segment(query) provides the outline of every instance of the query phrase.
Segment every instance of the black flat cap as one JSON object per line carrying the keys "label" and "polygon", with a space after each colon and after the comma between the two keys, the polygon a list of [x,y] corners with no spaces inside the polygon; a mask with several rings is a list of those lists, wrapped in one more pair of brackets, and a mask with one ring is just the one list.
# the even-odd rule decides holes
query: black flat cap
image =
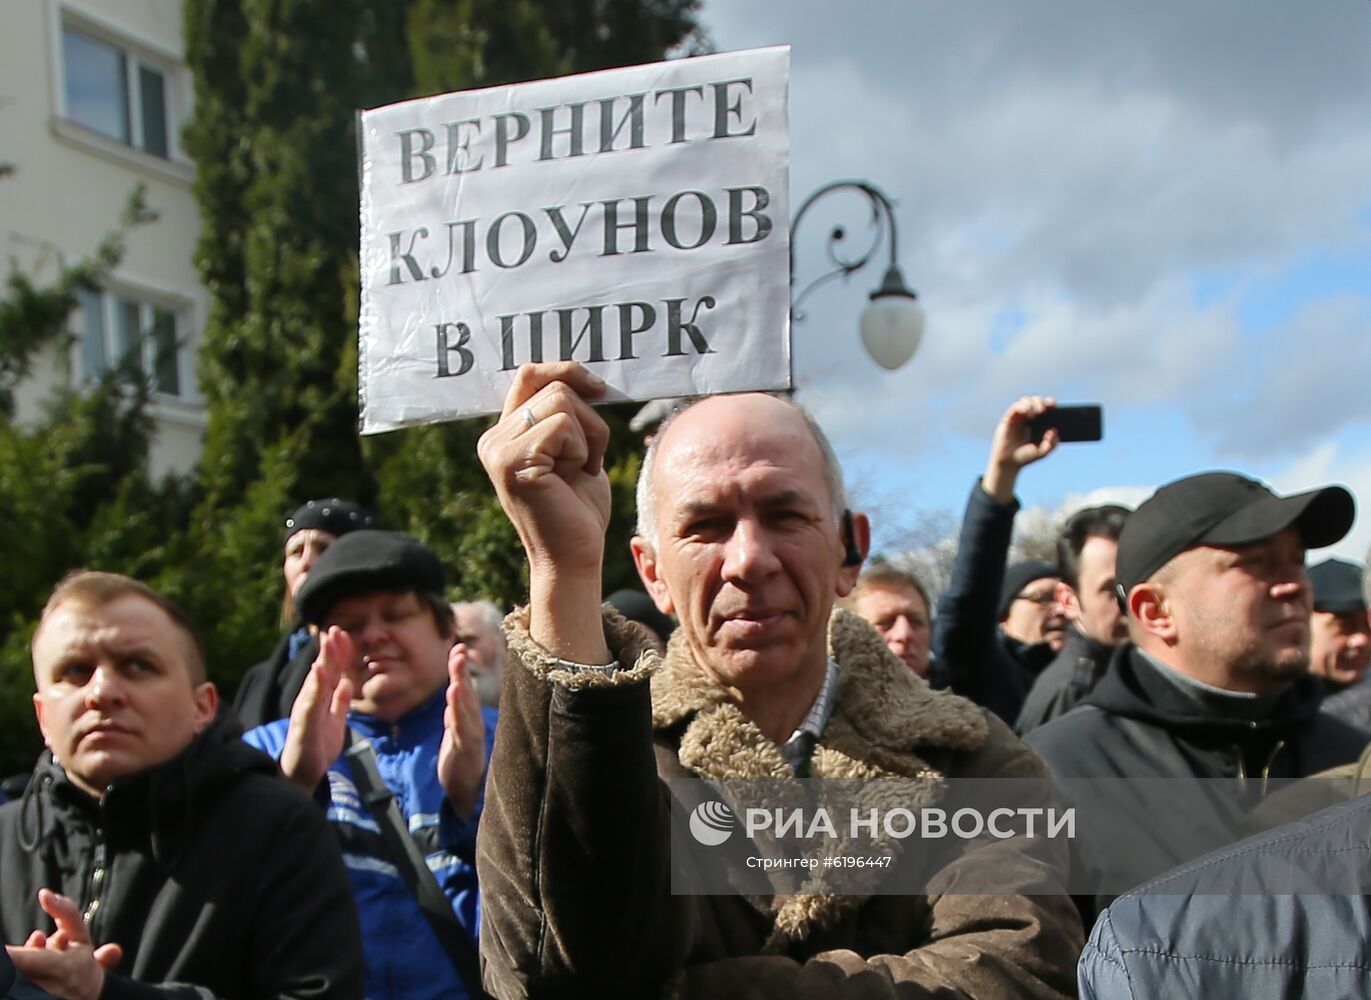
{"label": "black flat cap", "polygon": [[371,530],[357,530],[349,533],[332,544],[319,558],[295,597],[295,604],[302,621],[319,626],[339,599],[360,594],[412,590],[442,593],[446,585],[445,573],[440,560],[432,549],[412,537],[400,533]]}
{"label": "black flat cap", "polygon": [[356,530],[380,528],[379,520],[367,509],[356,503],[335,497],[311,500],[300,507],[284,520],[283,543],[300,530],[311,529],[323,530],[339,538],[346,534]]}
{"label": "black flat cap", "polygon": [[1364,568],[1354,562],[1332,558],[1307,569],[1313,592],[1313,605],[1315,610],[1334,613],[1365,612],[1368,606],[1363,588]]}
{"label": "black flat cap", "polygon": [[1027,585],[1039,579],[1050,578],[1060,578],[1061,572],[1058,566],[1051,562],[1039,559],[1029,559],[1011,564],[1006,568],[999,606],[999,620],[1003,621],[1008,617],[1013,601]]}
{"label": "black flat cap", "polygon": [[1144,581],[1182,551],[1198,545],[1235,546],[1261,541],[1294,524],[1308,549],[1331,545],[1348,533],[1355,517],[1355,503],[1349,491],[1337,485],[1282,497],[1258,481],[1230,472],[1209,472],[1183,478],[1160,488],[1130,516],[1119,540],[1116,569],[1118,592],[1124,601],[1129,590]]}

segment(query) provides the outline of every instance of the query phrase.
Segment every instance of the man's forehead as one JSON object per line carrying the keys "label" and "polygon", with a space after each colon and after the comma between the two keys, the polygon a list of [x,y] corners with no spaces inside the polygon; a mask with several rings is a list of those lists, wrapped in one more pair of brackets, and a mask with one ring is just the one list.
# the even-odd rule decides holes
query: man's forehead
{"label": "man's forehead", "polygon": [[488,624],[484,616],[478,608],[468,605],[456,605],[453,609],[456,622],[459,628],[465,631],[483,634],[495,631]]}
{"label": "man's forehead", "polygon": [[310,544],[331,543],[336,540],[336,536],[326,530],[314,528],[303,528],[291,535],[285,544],[288,550],[299,550]]}
{"label": "man's forehead", "polygon": [[76,600],[67,601],[50,610],[43,620],[34,643],[35,658],[44,660],[79,650],[96,649],[119,651],[134,649],[165,649],[180,633],[179,627],[155,604],[137,595],[124,595],[104,604],[92,605]]}
{"label": "man's forehead", "polygon": [[126,594],[102,603],[92,603],[75,599],[64,601],[51,609],[44,618],[43,627],[45,632],[56,626],[63,631],[68,630],[86,632],[94,631],[116,633],[156,631],[174,624],[164,611],[152,602],[136,594]]}
{"label": "man's forehead", "polygon": [[1118,543],[1116,539],[1101,535],[1089,535],[1081,545],[1081,559],[1085,560],[1091,557],[1102,558],[1108,558],[1111,562],[1117,557]]}
{"label": "man's forehead", "polygon": [[[689,491],[704,495],[720,490],[737,489],[780,492],[783,488],[802,493],[827,490],[827,480],[822,453],[802,415],[792,405],[760,393],[740,396],[715,397],[700,402],[674,420],[658,447],[653,485],[659,488],[663,479],[670,480],[671,495],[661,498],[669,502],[678,501]],[[787,488],[778,485],[783,478],[790,480]]]}
{"label": "man's forehead", "polygon": [[818,447],[802,414],[791,404],[764,393],[712,397],[699,401],[672,421],[658,446],[659,461],[666,461],[676,454],[724,456],[768,449],[779,445],[793,448],[797,441],[807,441],[818,458]]}
{"label": "man's forehead", "polygon": [[1095,572],[1110,576],[1114,575],[1117,563],[1117,542],[1113,539],[1097,536],[1090,536],[1081,549],[1078,564],[1078,575],[1085,576]]}
{"label": "man's forehead", "polygon": [[910,584],[893,581],[880,581],[861,584],[856,594],[855,601],[880,601],[886,603],[900,602],[898,603],[923,605],[923,599],[916,587]]}

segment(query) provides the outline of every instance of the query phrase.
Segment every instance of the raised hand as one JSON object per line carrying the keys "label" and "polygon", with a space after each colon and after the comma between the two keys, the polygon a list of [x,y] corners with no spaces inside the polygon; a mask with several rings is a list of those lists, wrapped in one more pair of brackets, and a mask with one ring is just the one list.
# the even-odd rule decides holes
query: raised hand
{"label": "raised hand", "polygon": [[292,707],[287,736],[280,760],[280,766],[285,777],[308,794],[312,794],[329,767],[342,751],[346,730],[347,715],[354,691],[354,682],[349,675],[355,668],[357,653],[351,635],[334,625],[320,636],[320,650]]}
{"label": "raised hand", "polygon": [[600,621],[600,581],[610,509],[610,487],[602,464],[608,441],[608,428],[585,399],[602,395],[605,383],[576,362],[524,365],[515,376],[499,421],[481,437],[477,451],[504,509],[524,545],[530,569],[530,633],[533,639],[555,655],[580,662],[603,663],[608,655]]}
{"label": "raised hand", "polygon": [[527,550],[531,567],[551,563],[563,568],[582,567],[600,569],[609,514],[609,484],[601,464],[608,441],[608,428],[583,397],[601,395],[604,383],[574,361],[520,367],[507,396],[500,420],[482,436],[477,451],[505,510]]}
{"label": "raised hand", "polygon": [[438,755],[437,768],[439,780],[454,811],[462,820],[470,820],[474,813],[484,774],[486,730],[474,684],[467,669],[471,654],[465,645],[459,643],[450,650],[448,657],[448,684],[444,717],[444,731]]}
{"label": "raised hand", "polygon": [[111,943],[93,949],[88,929],[74,900],[43,888],[38,895],[40,907],[53,919],[56,928],[50,936],[36,930],[31,933],[23,946],[7,946],[7,951],[16,969],[37,985],[56,996],[77,1000],[98,1000],[104,985],[105,971],[117,968],[122,959],[122,947]]}
{"label": "raised hand", "polygon": [[982,483],[984,491],[1000,503],[1007,503],[1012,500],[1017,477],[1022,468],[1045,457],[1055,449],[1058,443],[1057,430],[1048,430],[1039,443],[1031,441],[1028,423],[1032,418],[1055,407],[1055,398],[1042,396],[1024,396],[1013,403],[1002,416],[995,430]]}

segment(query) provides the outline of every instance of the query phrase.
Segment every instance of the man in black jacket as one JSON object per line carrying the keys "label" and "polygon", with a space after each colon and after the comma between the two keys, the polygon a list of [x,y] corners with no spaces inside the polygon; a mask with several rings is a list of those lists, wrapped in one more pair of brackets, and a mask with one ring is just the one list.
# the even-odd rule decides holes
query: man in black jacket
{"label": "man in black jacket", "polygon": [[1313,590],[1313,615],[1311,619],[1311,672],[1322,677],[1325,691],[1324,711],[1361,728],[1371,730],[1371,685],[1366,678],[1371,664],[1371,620],[1364,583],[1366,571],[1363,566],[1346,560],[1328,559],[1310,568],[1309,574]]}
{"label": "man in black jacket", "polygon": [[282,567],[285,589],[281,619],[290,625],[290,630],[282,636],[267,659],[249,668],[241,679],[233,701],[233,708],[246,731],[275,720],[288,718],[312,665],[319,653],[319,640],[306,625],[298,621],[295,611],[295,596],[307,579],[314,564],[335,541],[353,531],[380,528],[377,517],[359,504],[335,497],[307,501],[284,520],[284,559]]}
{"label": "man in black jacket", "polygon": [[1028,421],[1056,406],[1049,397],[1023,397],[1010,406],[997,424],[983,477],[973,486],[964,515],[957,554],[949,583],[939,600],[931,650],[949,689],[987,708],[1013,726],[1035,677],[1051,660],[1062,645],[1064,621],[1054,599],[1059,570],[1043,560],[1028,560],[1006,567],[1014,518],[1020,506],[1014,494],[1018,475],[1028,465],[1041,460],[1057,446],[1057,431],[1051,430],[1039,441],[1032,440]]}
{"label": "man in black jacket", "polygon": [[1026,739],[1059,779],[1210,779],[1184,808],[1158,809],[1158,800],[1139,784],[1092,783],[1092,793],[1115,792],[1107,805],[1083,803],[1076,861],[1101,886],[1117,892],[1121,861],[1133,866],[1128,871],[1154,874],[1236,838],[1244,814],[1265,792],[1269,778],[1301,778],[1357,759],[1366,741],[1365,733],[1319,712],[1320,691],[1308,673],[1311,597],[1305,566],[1305,549],[1332,544],[1345,535],[1354,518],[1354,502],[1348,490],[1335,486],[1281,498],[1260,483],[1230,472],[1195,475],[1162,487],[1131,516],[1119,540],[1117,563],[1118,594],[1128,610],[1131,641],[1119,647],[1102,681],[1077,709],[1030,733]]}
{"label": "man in black jacket", "polygon": [[1069,624],[1062,649],[1032,684],[1015,728],[1021,735],[1071,710],[1101,679],[1115,648],[1127,638],[1127,621],[1115,594],[1117,543],[1130,511],[1119,505],[1108,504],[1084,508],[1074,513],[1065,523],[1057,540],[1057,562],[1062,579],[1057,585],[1056,600],[1063,608]]}
{"label": "man in black jacket", "polygon": [[191,624],[174,604],[129,577],[80,571],[60,582],[45,608],[32,644],[38,723],[48,746],[22,799],[0,808],[0,918],[9,957],[24,976],[56,995],[73,1000],[332,998],[359,1000],[363,994],[360,932],[340,854],[317,805],[276,777],[272,760],[241,743],[236,718],[218,713],[217,693],[206,679],[203,653]]}

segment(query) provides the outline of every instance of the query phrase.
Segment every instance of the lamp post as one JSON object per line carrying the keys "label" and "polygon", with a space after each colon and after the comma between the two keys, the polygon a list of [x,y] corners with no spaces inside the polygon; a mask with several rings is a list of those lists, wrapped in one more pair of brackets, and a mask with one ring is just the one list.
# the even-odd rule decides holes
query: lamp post
{"label": "lamp post", "polygon": [[[865,180],[839,180],[824,185],[808,196],[798,210],[791,225],[790,262],[791,314],[793,322],[802,322],[805,315],[800,305],[818,286],[836,277],[846,277],[868,264],[877,255],[883,231],[888,227],[889,263],[880,286],[868,296],[870,301],[860,317],[860,335],[868,354],[886,370],[896,370],[911,358],[921,342],[925,320],[915,292],[907,286],[898,265],[896,224],[892,204],[882,190]],[[837,225],[830,231],[826,250],[833,269],[815,279],[796,295],[795,289],[795,236],[808,210],[820,199],[839,190],[856,191],[865,196],[870,204],[875,236],[864,252],[854,257],[846,257],[840,249],[846,234],[843,227]]]}
{"label": "lamp post", "polygon": [[[870,357],[886,370],[896,370],[911,358],[919,346],[924,332],[925,318],[915,292],[907,286],[898,265],[896,225],[891,201],[879,188],[865,180],[838,180],[822,186],[807,197],[795,215],[790,228],[789,273],[791,292],[790,314],[793,322],[802,322],[805,316],[800,304],[819,286],[836,277],[845,277],[863,268],[874,258],[881,242],[882,233],[888,228],[889,263],[880,286],[869,294],[869,303],[860,317],[860,337]],[[807,211],[820,199],[839,190],[855,191],[865,195],[870,205],[875,233],[870,245],[860,255],[849,258],[839,248],[846,235],[844,228],[836,225],[830,232],[826,252],[834,268],[817,278],[795,294],[795,235]],[[681,402],[678,398],[652,400],[637,411],[629,425],[633,431],[643,431],[654,427]],[[794,391],[793,371],[790,391]]]}

